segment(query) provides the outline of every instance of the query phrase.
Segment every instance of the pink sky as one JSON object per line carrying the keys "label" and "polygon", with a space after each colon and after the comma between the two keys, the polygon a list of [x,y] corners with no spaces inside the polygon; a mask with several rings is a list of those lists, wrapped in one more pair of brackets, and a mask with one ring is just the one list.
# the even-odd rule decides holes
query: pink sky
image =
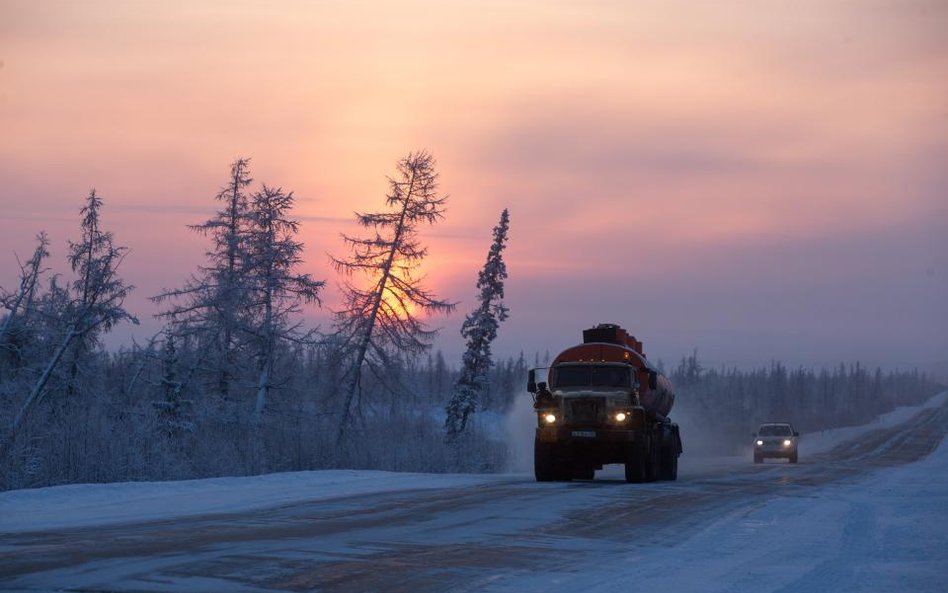
{"label": "pink sky", "polygon": [[26,258],[38,230],[50,233],[54,264],[63,267],[67,239],[76,237],[81,200],[93,186],[105,200],[104,222],[130,251],[122,273],[137,289],[127,306],[145,322],[131,333],[142,338],[157,330],[147,296],[182,283],[202,259],[206,244],[184,226],[210,217],[213,197],[236,156],[251,156],[255,179],[296,192],[309,273],[336,283],[325,253],[343,254],[339,231],[352,232],[352,211],[379,210],[395,161],[412,150],[427,148],[438,159],[443,191],[451,196],[446,221],[424,233],[432,253],[425,267],[433,289],[460,304],[438,344],[451,359],[463,348],[456,330],[473,301],[473,285],[501,209],[511,209],[508,302],[512,313],[495,348],[501,356],[558,350],[578,340],[582,328],[601,321],[620,322],[645,341],[647,352],[670,363],[694,347],[711,363],[765,363],[771,359],[810,364],[857,360],[911,364],[948,360],[948,60],[948,5],[941,1],[861,2],[814,0],[775,2],[440,2],[432,0],[361,2],[0,2],[0,286],[14,286],[16,253]]}

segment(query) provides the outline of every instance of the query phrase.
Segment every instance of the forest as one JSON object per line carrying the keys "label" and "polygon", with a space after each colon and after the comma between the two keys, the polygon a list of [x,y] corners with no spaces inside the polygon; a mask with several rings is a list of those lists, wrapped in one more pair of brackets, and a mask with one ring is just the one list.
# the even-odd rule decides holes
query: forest
{"label": "forest", "polygon": [[[536,352],[496,361],[490,346],[509,313],[503,302],[509,215],[504,209],[490,237],[485,233],[486,262],[480,271],[470,271],[477,299],[460,328],[466,350],[457,365],[432,348],[437,332],[426,323],[427,316],[454,311],[456,305],[426,288],[420,269],[427,252],[422,240],[423,230],[443,218],[447,198],[440,193],[434,158],[420,151],[398,161],[380,211],[355,215],[363,234],[344,237],[349,252],[332,256],[333,268],[342,280],[343,304],[333,315],[332,328],[318,332],[304,325],[304,307],[319,306],[327,281],[300,272],[303,251],[292,193],[266,184],[253,185],[249,159],[237,159],[215,199],[218,209],[212,218],[190,227],[208,243],[205,263],[184,276],[180,285],[151,296],[164,329],[146,341],[109,351],[102,338],[119,324],[140,321],[123,303],[132,289],[120,275],[127,251],[108,229],[105,202],[92,190],[80,210],[78,239],[68,242],[68,277],[48,272],[50,238],[40,232],[31,257],[19,263],[20,276],[0,288],[0,489],[34,488],[59,484],[184,479],[332,468],[359,468],[423,472],[498,472],[508,470],[508,447],[501,424],[519,398],[529,398],[524,388],[528,367],[547,363]],[[703,368],[695,351],[668,371],[678,397],[673,415],[682,419],[686,455],[691,437],[708,453],[738,452],[759,420],[789,419],[803,432],[865,422],[896,407],[919,403],[945,387],[920,372],[871,370],[857,363],[826,369],[789,369],[778,361],[755,371]]]}

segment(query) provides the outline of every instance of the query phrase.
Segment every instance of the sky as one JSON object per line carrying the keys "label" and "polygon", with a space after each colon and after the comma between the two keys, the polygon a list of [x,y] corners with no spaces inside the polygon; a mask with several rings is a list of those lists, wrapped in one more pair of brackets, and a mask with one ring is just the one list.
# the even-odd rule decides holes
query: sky
{"label": "sky", "polygon": [[340,299],[327,254],[346,255],[339,233],[357,233],[352,213],[383,210],[387,176],[408,152],[428,149],[437,159],[441,191],[449,196],[446,219],[420,234],[430,251],[423,270],[432,291],[459,304],[456,313],[430,322],[443,330],[437,345],[452,363],[464,347],[457,328],[474,303],[474,284],[502,209],[511,211],[506,302],[512,311],[493,349],[498,356],[556,352],[580,340],[582,329],[601,322],[620,323],[644,341],[647,355],[671,365],[694,348],[706,364],[755,365],[775,360],[810,365],[856,361],[895,366],[948,362],[948,37],[948,4],[937,0],[875,1],[530,1],[179,2],[0,0],[0,287],[15,286],[18,256],[26,260],[41,229],[52,238],[52,266],[63,270],[67,240],[78,237],[78,211],[91,187],[104,199],[103,222],[130,251],[120,272],[137,289],[126,303],[143,325],[116,329],[111,345],[146,339],[160,328],[147,297],[182,284],[203,260],[207,242],[186,227],[210,218],[233,159],[250,156],[254,179],[295,192],[306,261],[303,271],[329,282],[322,309],[307,312],[311,322],[329,330],[330,312]]}

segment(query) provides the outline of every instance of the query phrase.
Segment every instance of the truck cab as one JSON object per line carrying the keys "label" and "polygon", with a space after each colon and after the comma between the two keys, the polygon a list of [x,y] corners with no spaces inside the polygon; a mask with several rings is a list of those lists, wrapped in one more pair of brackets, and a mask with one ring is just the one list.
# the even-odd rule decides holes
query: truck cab
{"label": "truck cab", "polygon": [[535,407],[538,411],[538,427],[546,437],[558,428],[607,430],[627,427],[633,416],[633,408],[638,405],[638,387],[630,366],[619,363],[579,364],[564,363],[548,370],[549,386],[543,381],[535,389]]}

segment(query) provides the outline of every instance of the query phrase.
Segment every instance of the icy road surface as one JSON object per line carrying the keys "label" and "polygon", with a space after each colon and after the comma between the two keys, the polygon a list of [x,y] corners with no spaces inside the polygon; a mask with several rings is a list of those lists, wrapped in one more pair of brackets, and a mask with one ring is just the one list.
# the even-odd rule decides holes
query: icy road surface
{"label": "icy road surface", "polygon": [[776,462],[754,465],[746,458],[708,460],[684,458],[679,482],[638,485],[622,484],[618,469],[599,473],[595,482],[536,484],[530,476],[441,476],[371,472],[308,472],[247,478],[165,483],[72,486],[0,493],[0,591],[230,592],[321,591],[363,592],[488,591],[496,592],[653,590],[674,592],[883,591],[947,591],[948,580],[948,447],[942,444],[948,428],[948,398],[943,394],[920,410],[904,410],[870,426],[831,435],[804,435],[799,465]]}

